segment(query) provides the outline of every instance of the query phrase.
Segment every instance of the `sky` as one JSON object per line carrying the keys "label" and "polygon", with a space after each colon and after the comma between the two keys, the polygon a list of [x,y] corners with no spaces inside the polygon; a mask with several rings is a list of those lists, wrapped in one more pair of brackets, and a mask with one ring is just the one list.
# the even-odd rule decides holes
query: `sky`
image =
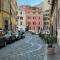
{"label": "sky", "polygon": [[28,5],[33,6],[41,3],[43,0],[16,0],[19,7],[19,5]]}

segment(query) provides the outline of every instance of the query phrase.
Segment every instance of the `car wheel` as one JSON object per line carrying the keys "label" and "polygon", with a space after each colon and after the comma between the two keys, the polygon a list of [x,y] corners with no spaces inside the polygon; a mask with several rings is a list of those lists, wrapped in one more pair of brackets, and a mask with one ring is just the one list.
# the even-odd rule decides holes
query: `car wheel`
{"label": "car wheel", "polygon": [[6,45],[6,41],[4,44],[4,48]]}
{"label": "car wheel", "polygon": [[14,37],[15,39],[14,40],[16,41],[16,37]]}
{"label": "car wheel", "polygon": [[12,38],[13,43],[15,40],[16,42],[16,37],[15,36],[13,37]]}
{"label": "car wheel", "polygon": [[17,41],[18,40],[21,38],[17,37]]}
{"label": "car wheel", "polygon": [[10,44],[12,42],[12,38],[10,36],[9,41]]}
{"label": "car wheel", "polygon": [[16,36],[15,39],[16,41]]}

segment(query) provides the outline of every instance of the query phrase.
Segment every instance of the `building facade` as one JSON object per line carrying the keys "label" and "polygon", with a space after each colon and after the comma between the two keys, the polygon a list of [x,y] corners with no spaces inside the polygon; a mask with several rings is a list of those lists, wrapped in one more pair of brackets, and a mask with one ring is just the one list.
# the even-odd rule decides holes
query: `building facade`
{"label": "building facade", "polygon": [[[16,1],[15,0],[12,2],[12,0],[5,0],[7,1],[3,0],[0,0],[0,28],[6,31],[9,30],[13,29],[11,30],[15,31],[15,24],[16,26],[15,22],[15,18],[14,17],[16,8],[14,7],[16,7]],[[15,5],[13,5],[13,4],[14,2]],[[11,7],[13,6],[14,8]],[[13,28],[13,26],[14,26],[14,27]]]}
{"label": "building facade", "polygon": [[52,23],[53,29],[53,33],[52,31],[53,35],[55,35],[57,38],[57,42],[59,46],[60,44],[60,0],[52,0],[51,3],[52,4],[51,7],[50,17],[51,19],[49,20],[51,20],[53,24]]}
{"label": "building facade", "polygon": [[18,10],[17,19],[17,29],[18,27],[24,29],[25,29],[32,32],[37,33],[39,33],[43,28],[43,18],[42,9],[36,8],[38,7],[25,6],[20,6]]}
{"label": "building facade", "polygon": [[17,30],[24,30],[25,33],[26,30],[26,17],[25,12],[20,5],[17,10]]}
{"label": "building facade", "polygon": [[49,13],[49,9],[47,10],[45,10],[43,14],[43,32],[46,34],[50,34],[50,24]]}
{"label": "building facade", "polygon": [[57,41],[60,46],[60,0],[57,0],[58,8],[57,15],[58,13],[57,20],[57,33],[58,31],[57,37]]}
{"label": "building facade", "polygon": [[[5,29],[5,27],[7,31],[8,27],[9,21],[8,23],[9,18],[10,8],[6,8],[11,6],[7,4],[9,4],[8,1],[9,0],[3,1],[5,0],[0,0],[0,27],[1,29]],[[6,23],[7,23],[7,24],[6,25]]]}
{"label": "building facade", "polygon": [[43,20],[42,9],[35,7],[25,6],[24,8],[26,15],[26,27],[28,30],[37,34],[40,32],[41,32],[41,31],[43,27]]}
{"label": "building facade", "polygon": [[44,6],[43,11],[43,33],[46,34],[50,34],[50,14],[49,16],[50,12],[50,5],[48,4],[48,0],[44,0],[44,1],[43,5],[44,3],[43,8]]}

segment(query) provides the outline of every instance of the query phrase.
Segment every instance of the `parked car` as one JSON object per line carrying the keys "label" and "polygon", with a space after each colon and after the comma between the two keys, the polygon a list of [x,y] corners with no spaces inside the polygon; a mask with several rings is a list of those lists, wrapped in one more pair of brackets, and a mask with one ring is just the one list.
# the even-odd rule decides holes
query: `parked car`
{"label": "parked car", "polygon": [[0,47],[6,46],[6,41],[4,39],[4,32],[1,28],[0,31]]}
{"label": "parked car", "polygon": [[2,47],[6,46],[6,42],[3,37],[0,37],[0,47]]}
{"label": "parked car", "polygon": [[8,44],[9,43],[14,42],[16,39],[16,37],[12,31],[8,31],[7,35],[6,33],[4,37],[4,38]]}
{"label": "parked car", "polygon": [[22,38],[25,38],[25,34],[24,35],[23,33]]}
{"label": "parked car", "polygon": [[24,30],[20,30],[21,34],[24,34],[25,33]]}
{"label": "parked car", "polygon": [[36,35],[36,33],[32,32],[31,33],[32,35]]}
{"label": "parked car", "polygon": [[18,31],[19,33],[20,35],[21,33],[21,38],[25,38],[25,35],[23,31],[22,30]]}
{"label": "parked car", "polygon": [[21,33],[18,31],[16,31],[15,34],[17,40],[21,39],[22,37]]}

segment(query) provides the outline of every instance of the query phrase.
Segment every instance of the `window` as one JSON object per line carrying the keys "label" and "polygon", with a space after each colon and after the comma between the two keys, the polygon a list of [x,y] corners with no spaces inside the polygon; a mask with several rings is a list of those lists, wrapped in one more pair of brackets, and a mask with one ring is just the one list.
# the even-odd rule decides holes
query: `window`
{"label": "window", "polygon": [[44,22],[44,25],[48,25],[50,23],[48,22]]}
{"label": "window", "polygon": [[1,0],[0,1],[0,9],[1,7]]}
{"label": "window", "polygon": [[[60,14],[60,10],[58,10],[58,21],[57,22],[59,28],[60,26],[60,16],[59,18]],[[54,17],[55,19],[55,16]]]}
{"label": "window", "polygon": [[36,10],[36,7],[33,7],[32,10]]}
{"label": "window", "polygon": [[33,25],[36,25],[36,22],[33,22]]}
{"label": "window", "polygon": [[49,10],[44,11],[47,12],[49,12]]}
{"label": "window", "polygon": [[46,30],[47,29],[50,27],[46,26]]}
{"label": "window", "polygon": [[33,24],[34,26],[34,21]]}
{"label": "window", "polygon": [[49,16],[49,14],[44,14],[44,16]]}
{"label": "window", "polygon": [[46,20],[46,17],[44,17],[43,20]]}
{"label": "window", "polygon": [[21,20],[23,20],[23,17],[20,17]]}
{"label": "window", "polygon": [[40,21],[39,24],[40,26]]}
{"label": "window", "polygon": [[31,19],[30,15],[29,17],[28,15],[28,19]]}
{"label": "window", "polygon": [[29,27],[29,30],[31,30],[31,27]]}
{"label": "window", "polygon": [[17,19],[19,19],[19,16],[17,16]]}
{"label": "window", "polygon": [[4,21],[5,27],[5,29],[8,30],[8,20],[6,20]]}
{"label": "window", "polygon": [[34,15],[36,12],[33,12]]}
{"label": "window", "polygon": [[33,18],[34,20],[34,17]]}
{"label": "window", "polygon": [[8,23],[8,21],[6,19],[5,22],[6,26]]}
{"label": "window", "polygon": [[40,17],[39,18],[40,20]]}
{"label": "window", "polygon": [[36,19],[35,15],[33,18],[34,19]]}
{"label": "window", "polygon": [[28,22],[28,26],[29,25],[32,23]]}
{"label": "window", "polygon": [[20,22],[20,25],[22,25],[22,22]]}
{"label": "window", "polygon": [[49,20],[49,18],[47,17],[42,18],[45,20]]}
{"label": "window", "polygon": [[38,30],[40,30],[40,27],[38,27]]}
{"label": "window", "polygon": [[41,12],[38,12],[39,15]]}
{"label": "window", "polygon": [[46,22],[44,22],[44,25],[46,25]]}
{"label": "window", "polygon": [[46,24],[49,24],[49,22],[46,22]]}
{"label": "window", "polygon": [[22,12],[19,13],[22,14]]}

